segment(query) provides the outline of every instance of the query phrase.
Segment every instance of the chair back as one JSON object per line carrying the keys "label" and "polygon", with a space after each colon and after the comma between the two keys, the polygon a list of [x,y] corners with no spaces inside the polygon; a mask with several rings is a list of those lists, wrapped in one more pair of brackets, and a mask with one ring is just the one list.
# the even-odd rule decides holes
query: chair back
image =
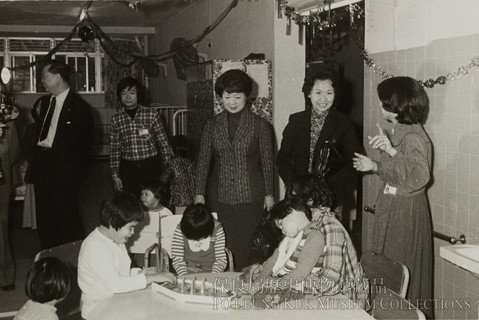
{"label": "chair back", "polygon": [[58,314],[60,319],[70,319],[75,316],[79,315],[80,307],[81,290],[78,285],[77,278],[78,257],[83,240],[77,241],[42,250],[36,254],[34,261],[38,261],[40,259],[48,257],[57,257],[62,259],[71,265],[72,269],[72,279],[70,291],[65,299],[61,301],[56,305]]}
{"label": "chair back", "polygon": [[399,319],[422,320],[426,320],[424,313],[411,304],[409,301],[399,295],[395,292],[385,287],[381,291],[377,293],[373,301],[372,310],[372,315],[375,319],[380,320]]}
{"label": "chair back", "polygon": [[366,277],[370,280],[371,297],[373,300],[375,294],[381,291],[383,287],[386,287],[399,295],[400,297],[405,298],[408,286],[409,278],[409,271],[406,266],[383,255],[370,251],[363,252],[361,259],[361,266],[362,264]]}

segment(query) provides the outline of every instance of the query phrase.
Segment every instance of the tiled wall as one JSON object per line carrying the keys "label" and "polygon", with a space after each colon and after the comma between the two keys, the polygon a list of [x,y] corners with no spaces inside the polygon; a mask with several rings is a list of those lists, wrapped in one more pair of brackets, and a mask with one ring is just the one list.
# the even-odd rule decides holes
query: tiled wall
{"label": "tiled wall", "polygon": [[[430,100],[430,112],[425,128],[434,144],[433,181],[428,191],[434,230],[452,236],[466,235],[468,243],[479,243],[479,67],[475,67],[459,79],[442,86],[438,85],[431,89],[426,89]],[[387,52],[371,55],[376,64],[396,75],[407,75],[419,80],[423,80],[456,71],[458,67],[469,63],[472,57],[479,55],[479,34],[463,37],[433,41],[429,46],[411,49]],[[445,307],[436,309],[436,319],[478,319],[479,278],[439,257],[439,247],[449,244],[436,238],[434,244],[435,257],[434,296],[439,304],[443,303]],[[391,129],[380,117],[376,87],[381,80],[371,69],[365,66],[364,101],[364,145],[367,146],[367,136],[377,134],[376,123]],[[380,184],[376,175],[368,175],[363,178],[364,191],[363,196],[363,205],[374,205]],[[364,212],[363,241],[366,247],[372,238],[371,229],[374,218],[372,214]],[[471,299],[471,308],[461,308],[451,299]],[[377,152],[367,148],[368,155],[376,156]]]}

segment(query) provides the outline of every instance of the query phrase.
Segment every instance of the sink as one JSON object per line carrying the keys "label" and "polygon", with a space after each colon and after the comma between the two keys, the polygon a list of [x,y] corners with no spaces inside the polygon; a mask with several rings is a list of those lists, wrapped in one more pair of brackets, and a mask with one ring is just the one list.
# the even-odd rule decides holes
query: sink
{"label": "sink", "polygon": [[462,268],[479,275],[479,245],[454,245],[450,246],[444,246],[440,247],[440,256],[446,260]]}

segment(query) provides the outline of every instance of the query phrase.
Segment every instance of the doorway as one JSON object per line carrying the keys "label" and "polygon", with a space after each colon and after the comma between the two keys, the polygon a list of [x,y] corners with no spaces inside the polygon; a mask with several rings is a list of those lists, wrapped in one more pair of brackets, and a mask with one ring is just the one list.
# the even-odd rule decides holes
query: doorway
{"label": "doorway", "polygon": [[[319,22],[310,24],[306,28],[306,72],[319,68],[326,68],[334,70],[338,75],[341,93],[336,97],[335,104],[337,110],[349,116],[353,119],[358,139],[362,144],[363,138],[363,111],[364,79],[364,65],[361,53],[364,47],[364,31],[365,27],[364,12],[364,0],[354,3],[334,8],[323,7],[321,11],[312,13]],[[362,178],[358,174],[356,179],[347,186],[342,200],[343,206],[343,225],[348,229],[355,244],[357,251],[361,252],[362,200]]]}

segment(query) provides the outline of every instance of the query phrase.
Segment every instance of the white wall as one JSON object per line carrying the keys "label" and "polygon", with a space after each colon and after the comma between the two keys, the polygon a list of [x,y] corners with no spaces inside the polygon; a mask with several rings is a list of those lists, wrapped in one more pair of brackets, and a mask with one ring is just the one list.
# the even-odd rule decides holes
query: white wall
{"label": "white wall", "polygon": [[[474,67],[459,79],[426,90],[430,100],[430,112],[425,128],[433,143],[433,179],[428,192],[434,230],[452,236],[466,235],[468,243],[479,243],[479,143],[479,68]],[[435,34],[439,40],[433,40],[429,45],[403,50],[393,50],[370,55],[376,64],[396,75],[407,75],[419,80],[434,79],[449,72],[455,72],[459,66],[468,64],[473,56],[477,56],[479,48],[479,34],[450,37]],[[451,244],[434,238],[434,297],[439,303],[436,312],[436,319],[478,319],[479,279],[470,273],[446,261],[439,256],[439,247]],[[388,127],[386,123],[381,119],[376,91],[376,86],[382,79],[365,65],[364,96],[364,137],[374,134],[377,130],[375,123]],[[369,175],[363,178],[363,205],[374,205],[380,186],[377,176]],[[460,5],[469,2],[461,0],[442,8],[448,9],[452,21],[463,15],[468,17],[470,7]],[[374,221],[374,214],[363,213],[363,245],[367,246],[373,239],[371,232]],[[457,34],[463,29],[462,25],[448,23],[448,34]],[[465,299],[470,299],[470,308],[464,308]],[[375,151],[367,149],[368,154],[377,157]],[[430,5],[435,5],[444,2],[435,0]],[[441,308],[441,302],[449,304]],[[404,27],[400,23],[396,28]],[[363,143],[367,146],[367,138]]]}
{"label": "white wall", "polygon": [[[207,54],[209,59],[242,59],[252,52],[265,54],[266,59],[272,60],[274,48],[273,25],[273,13],[276,6],[274,1],[254,1],[240,0],[238,4],[215,29],[204,38],[197,46],[198,52]],[[231,0],[202,0],[195,3],[179,14],[169,19],[157,28],[157,34],[150,48],[155,53],[167,52],[173,39],[180,37],[189,40],[202,33],[204,29],[212,23],[231,2]],[[177,79],[172,58],[166,61],[168,68],[168,74],[166,78],[162,76],[151,81],[153,90],[153,100],[174,105],[186,105],[186,90],[185,81]]]}

